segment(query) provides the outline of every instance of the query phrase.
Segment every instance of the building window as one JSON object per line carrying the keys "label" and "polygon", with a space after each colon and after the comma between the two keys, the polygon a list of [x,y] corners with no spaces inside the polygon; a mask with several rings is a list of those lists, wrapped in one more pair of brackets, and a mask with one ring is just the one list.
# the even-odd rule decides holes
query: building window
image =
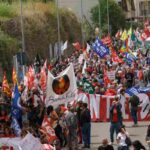
{"label": "building window", "polygon": [[122,0],[122,7],[124,11],[128,11],[127,3],[126,0]]}
{"label": "building window", "polygon": [[147,14],[147,6],[145,5],[145,1],[144,3],[143,1],[139,3],[140,12],[140,16],[146,16]]}
{"label": "building window", "polygon": [[131,10],[135,10],[134,0],[129,0],[129,2],[131,6]]}

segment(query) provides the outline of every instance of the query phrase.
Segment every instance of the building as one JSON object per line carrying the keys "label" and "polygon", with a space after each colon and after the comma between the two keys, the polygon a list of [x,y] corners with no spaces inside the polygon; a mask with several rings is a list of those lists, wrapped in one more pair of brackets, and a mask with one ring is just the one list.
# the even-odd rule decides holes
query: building
{"label": "building", "polygon": [[129,20],[134,20],[135,18],[135,13],[136,7],[135,9],[135,4],[134,0],[115,0],[117,1],[119,6],[122,8],[125,13],[126,19]]}
{"label": "building", "polygon": [[150,0],[116,0],[122,9],[124,10],[126,17],[127,20],[135,20],[140,21],[138,20],[143,20],[148,17],[150,17]]}
{"label": "building", "polygon": [[149,18],[150,16],[150,0],[133,0],[135,1],[136,11],[136,17],[134,17],[138,20],[144,20],[145,18]]}

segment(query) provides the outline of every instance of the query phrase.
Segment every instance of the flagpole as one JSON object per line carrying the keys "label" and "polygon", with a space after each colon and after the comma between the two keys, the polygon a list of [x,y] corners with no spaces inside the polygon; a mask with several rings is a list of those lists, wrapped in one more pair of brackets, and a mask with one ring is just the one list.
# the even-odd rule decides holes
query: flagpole
{"label": "flagpole", "polygon": [[20,17],[21,21],[20,19],[21,23],[21,27],[22,41],[22,45],[21,56],[21,60],[23,72],[23,78],[25,74],[25,66],[23,64],[23,54],[25,51],[25,41],[24,28],[23,15],[23,11],[22,0],[20,0]]}
{"label": "flagpole", "polygon": [[57,52],[59,61],[61,61],[61,52],[60,39],[60,24],[59,11],[59,0],[56,0],[56,4],[57,16],[57,23],[58,37],[58,51]]}
{"label": "flagpole", "polygon": [[80,2],[81,6],[81,32],[82,44],[82,49],[84,46],[84,42],[83,29],[83,0],[80,1],[81,3]]}
{"label": "flagpole", "polygon": [[107,14],[108,26],[108,35],[110,31],[109,28],[110,23],[109,16],[109,0],[107,0]]}
{"label": "flagpole", "polygon": [[100,0],[98,0],[99,2],[99,25],[100,37],[101,38],[102,31],[101,28],[101,7]]}

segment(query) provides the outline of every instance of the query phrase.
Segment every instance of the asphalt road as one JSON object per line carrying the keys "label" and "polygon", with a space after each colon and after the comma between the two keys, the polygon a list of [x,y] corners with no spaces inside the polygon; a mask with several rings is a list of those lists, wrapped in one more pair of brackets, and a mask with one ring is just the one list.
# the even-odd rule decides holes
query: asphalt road
{"label": "asphalt road", "polygon": [[[107,138],[109,139],[107,140],[110,140],[109,135],[109,129],[110,123],[92,123],[92,127],[91,131],[92,129],[91,138],[91,150],[97,150],[98,147],[101,143],[102,139]],[[133,123],[131,122],[126,122],[124,123],[126,127],[126,129],[129,133],[130,136],[133,142],[135,140],[140,140],[143,144],[144,145],[147,147],[145,140],[146,132],[147,132],[147,128],[150,123],[150,120],[148,123],[148,121],[146,122],[139,122],[138,127],[132,127]],[[114,146],[114,148],[117,149],[117,145],[115,141]]]}

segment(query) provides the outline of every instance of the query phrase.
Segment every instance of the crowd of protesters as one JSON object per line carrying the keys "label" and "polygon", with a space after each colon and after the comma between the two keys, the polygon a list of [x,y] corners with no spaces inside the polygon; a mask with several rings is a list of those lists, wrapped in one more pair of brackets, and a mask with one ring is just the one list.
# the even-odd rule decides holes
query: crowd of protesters
{"label": "crowd of protesters", "polygon": [[[77,82],[78,90],[83,92],[87,92],[87,89],[84,86],[84,81],[89,82],[92,88],[92,91],[88,91],[90,94],[113,95],[120,95],[114,100],[110,109],[110,145],[107,139],[103,139],[102,144],[97,150],[113,150],[113,144],[116,140],[118,145],[118,150],[128,150],[131,144],[134,150],[146,149],[141,143],[140,141],[136,141],[132,142],[129,134],[126,130],[123,124],[124,112],[122,105],[125,100],[125,90],[134,86],[146,87],[150,85],[150,58],[149,49],[145,54],[140,47],[135,45],[137,54],[136,53],[136,58],[130,65],[124,58],[123,54],[117,50],[121,48],[121,40],[114,38],[112,41],[112,45],[115,47],[111,50],[116,53],[123,62],[117,62],[113,60],[111,54],[102,59],[95,53],[91,50],[85,54],[82,50],[78,50],[74,51],[70,57],[64,58],[60,59],[62,60],[49,67],[50,71],[56,76],[68,66],[72,62],[74,66],[75,73]],[[19,91],[21,96],[20,101],[20,107],[19,112],[17,117],[17,121],[21,130],[20,136],[24,137],[30,131],[34,136],[39,138],[42,144],[48,144],[55,145],[58,150],[64,148],[71,150],[76,150],[79,148],[79,144],[83,144],[83,148],[90,148],[91,144],[91,118],[90,111],[87,104],[81,101],[79,101],[75,104],[68,103],[66,107],[63,103],[56,108],[52,107],[54,106],[45,107],[43,99],[44,95],[41,91],[40,86],[33,87],[32,89],[28,91],[26,96],[24,96],[24,92],[26,88],[23,83],[20,83]],[[11,101],[3,92],[2,95],[3,99],[7,99],[5,106],[2,102],[0,110],[0,137],[15,137],[16,135],[14,131],[10,128],[12,120],[13,114],[12,112],[10,116]],[[140,102],[137,96],[132,96],[129,101],[131,105],[131,113],[135,126],[137,126],[137,109]],[[52,141],[42,128],[42,124],[45,117],[47,117],[52,128],[54,129],[56,136]],[[150,126],[148,129],[146,137],[146,141],[150,148]],[[114,78],[110,80],[106,73],[111,71],[115,72],[114,73]],[[39,70],[39,66],[35,66],[35,70]],[[114,134],[116,131],[117,137],[114,138]],[[37,77],[37,86],[38,84],[38,75]]]}

